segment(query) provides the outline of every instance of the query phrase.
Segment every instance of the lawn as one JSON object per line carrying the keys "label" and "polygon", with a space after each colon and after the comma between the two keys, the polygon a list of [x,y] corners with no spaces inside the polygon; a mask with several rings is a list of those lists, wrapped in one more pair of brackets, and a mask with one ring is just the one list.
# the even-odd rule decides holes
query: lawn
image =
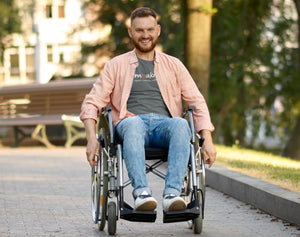
{"label": "lawn", "polygon": [[300,161],[290,159],[274,155],[270,153],[257,151],[248,149],[244,149],[233,147],[227,147],[219,145],[215,145],[218,153],[217,157],[216,164],[229,169],[234,170],[247,175],[253,177],[263,180],[282,187],[300,193]]}

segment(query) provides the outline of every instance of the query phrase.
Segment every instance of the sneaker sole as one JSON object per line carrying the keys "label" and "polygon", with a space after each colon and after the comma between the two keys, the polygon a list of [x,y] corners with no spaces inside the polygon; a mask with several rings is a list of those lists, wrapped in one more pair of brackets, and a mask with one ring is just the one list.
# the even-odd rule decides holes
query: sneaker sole
{"label": "sneaker sole", "polygon": [[169,206],[168,211],[178,211],[185,210],[187,208],[186,203],[182,200],[177,200],[175,201]]}
{"label": "sneaker sole", "polygon": [[150,201],[144,203],[137,207],[136,208],[135,210],[138,211],[153,211],[155,210],[157,206],[157,202],[153,201],[150,200]]}

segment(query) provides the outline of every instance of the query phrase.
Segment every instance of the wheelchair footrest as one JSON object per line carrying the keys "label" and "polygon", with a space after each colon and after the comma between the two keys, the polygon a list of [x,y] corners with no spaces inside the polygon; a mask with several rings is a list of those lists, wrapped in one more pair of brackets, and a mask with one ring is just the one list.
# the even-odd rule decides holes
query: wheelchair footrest
{"label": "wheelchair footrest", "polygon": [[157,214],[156,211],[137,211],[135,210],[127,204],[125,203],[124,202],[123,207],[120,208],[120,218],[123,219],[134,222],[155,222]]}
{"label": "wheelchair footrest", "polygon": [[200,213],[199,203],[198,203],[194,201],[187,206],[187,209],[180,211],[173,211],[163,212],[163,223],[182,222],[192,220],[198,217],[199,217]]}

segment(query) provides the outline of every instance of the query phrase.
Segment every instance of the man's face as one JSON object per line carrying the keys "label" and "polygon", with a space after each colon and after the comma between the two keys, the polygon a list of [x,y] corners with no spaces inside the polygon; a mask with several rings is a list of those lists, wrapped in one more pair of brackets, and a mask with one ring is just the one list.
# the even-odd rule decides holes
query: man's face
{"label": "man's face", "polygon": [[155,47],[159,37],[161,28],[160,27],[157,23],[155,18],[151,16],[147,16],[149,17],[137,17],[132,21],[131,26],[128,30],[129,35],[131,38],[134,45],[137,50],[143,53],[147,53],[152,51]]}

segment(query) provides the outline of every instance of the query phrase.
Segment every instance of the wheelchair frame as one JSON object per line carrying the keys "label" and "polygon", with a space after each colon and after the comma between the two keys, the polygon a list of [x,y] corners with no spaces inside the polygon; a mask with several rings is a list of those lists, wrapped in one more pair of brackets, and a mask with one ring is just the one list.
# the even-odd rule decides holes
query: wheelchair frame
{"label": "wheelchair frame", "polygon": [[[100,118],[98,140],[102,148],[99,149],[99,156],[94,158],[97,160],[97,166],[92,167],[91,172],[91,183],[92,215],[94,223],[98,225],[99,230],[103,230],[107,220],[108,224],[108,233],[113,236],[116,232],[118,218],[136,222],[155,222],[157,213],[154,211],[137,211],[124,201],[124,188],[130,184],[130,180],[124,182],[123,169],[122,145],[117,142],[115,138],[115,130],[112,122],[111,113],[111,107],[105,107]],[[190,143],[190,157],[181,192],[181,196],[185,199],[188,204],[186,210],[180,211],[171,211],[163,213],[163,222],[166,223],[187,221],[191,229],[197,234],[201,234],[204,215],[205,193],[205,163],[202,150],[202,146],[204,139],[194,132],[194,128],[192,112],[195,107],[189,106],[187,111],[183,115],[184,119],[188,114],[188,120],[192,135]],[[168,150],[157,148],[146,148],[146,160],[158,160],[150,165],[146,163],[146,173],[151,172],[161,178],[165,179],[165,174],[155,169],[163,163],[167,161]],[[115,201],[111,199],[117,199],[117,205]]]}

